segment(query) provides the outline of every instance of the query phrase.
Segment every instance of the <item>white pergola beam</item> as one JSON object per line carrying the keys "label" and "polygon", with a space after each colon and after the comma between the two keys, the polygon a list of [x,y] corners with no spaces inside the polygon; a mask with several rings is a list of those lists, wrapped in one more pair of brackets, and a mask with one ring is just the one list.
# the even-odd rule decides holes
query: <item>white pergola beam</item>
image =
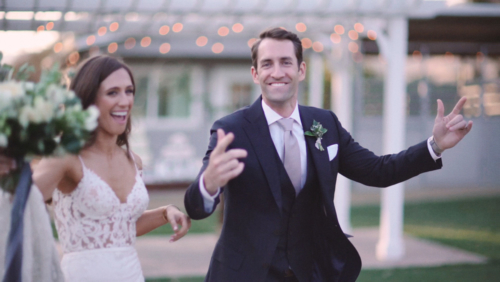
{"label": "white pergola beam", "polygon": [[[388,19],[388,32],[389,52],[390,56],[385,57],[388,65],[384,86],[383,151],[384,154],[389,154],[400,151],[405,149],[406,105],[406,84],[405,71],[407,55],[408,35],[408,19],[404,17]],[[382,194],[380,232],[380,237],[376,249],[377,258],[381,260],[391,260],[400,259],[404,254],[403,229],[404,189],[404,183],[400,183],[382,190]]]}
{"label": "white pergola beam", "polygon": [[[351,54],[347,51],[347,45],[345,41],[336,48],[332,49],[329,57],[329,66],[332,74],[331,81],[331,92],[332,96],[331,103],[331,109],[337,116],[342,125],[347,131],[352,132],[353,126],[353,62],[351,58]],[[351,196],[351,191],[352,181],[343,176],[338,173],[337,178],[334,202],[338,220],[343,232],[348,233],[352,233],[352,228],[350,220]]]}
{"label": "white pergola beam", "polygon": [[324,67],[323,57],[321,54],[314,52],[309,57],[310,64],[307,68],[309,76],[308,81],[309,82],[308,105],[314,107],[323,108],[324,86],[324,80],[325,76]]}

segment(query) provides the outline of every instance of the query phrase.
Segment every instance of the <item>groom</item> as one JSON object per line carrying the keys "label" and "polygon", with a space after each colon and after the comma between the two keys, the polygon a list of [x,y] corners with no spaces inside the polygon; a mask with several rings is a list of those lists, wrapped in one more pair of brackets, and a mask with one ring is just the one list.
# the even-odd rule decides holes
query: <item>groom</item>
{"label": "groom", "polygon": [[[472,122],[467,123],[459,113],[466,99],[461,99],[450,114],[445,117],[443,103],[438,99],[438,114],[436,118],[432,137],[397,154],[379,157],[356,143],[331,111],[298,105],[297,99],[299,82],[305,78],[307,65],[303,62],[301,41],[295,34],[279,28],[263,31],[252,49],[252,74],[254,82],[261,87],[262,95],[255,103],[215,122],[212,128],[210,141],[200,174],[197,179],[188,189],[185,196],[185,206],[190,217],[194,219],[203,219],[213,213],[223,191],[225,200],[224,221],[220,237],[214,251],[205,281],[355,281],[361,269],[361,261],[357,252],[339,226],[333,202],[337,173],[369,186],[386,187],[408,179],[421,173],[441,168],[440,154],[446,149],[453,147],[471,130]],[[319,130],[310,130],[315,120],[326,132],[319,141],[322,146],[316,146]],[[305,136],[305,131],[312,131],[314,136]]]}

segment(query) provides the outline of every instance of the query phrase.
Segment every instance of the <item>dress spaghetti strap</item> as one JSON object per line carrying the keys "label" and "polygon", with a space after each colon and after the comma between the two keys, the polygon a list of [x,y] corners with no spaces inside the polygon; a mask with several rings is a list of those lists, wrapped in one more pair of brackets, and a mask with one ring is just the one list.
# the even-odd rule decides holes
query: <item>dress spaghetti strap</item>
{"label": "dress spaghetti strap", "polygon": [[134,155],[131,150],[130,152],[129,150],[129,153],[134,163],[134,166],[137,174],[138,173],[142,178],[142,170],[139,170],[139,167],[138,169],[137,164],[135,160]]}
{"label": "dress spaghetti strap", "polygon": [[85,171],[86,167],[82,158],[79,154],[78,157],[82,165],[83,174],[84,172],[85,174]]}

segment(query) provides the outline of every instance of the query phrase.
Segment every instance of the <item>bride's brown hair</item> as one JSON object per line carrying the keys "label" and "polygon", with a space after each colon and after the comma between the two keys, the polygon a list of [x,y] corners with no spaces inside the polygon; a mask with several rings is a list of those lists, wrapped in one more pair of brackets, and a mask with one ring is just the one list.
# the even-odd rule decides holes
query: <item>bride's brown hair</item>
{"label": "bride's brown hair", "polygon": [[[81,100],[83,109],[86,109],[91,105],[95,104],[98,90],[102,81],[106,79],[111,74],[117,70],[124,68],[129,75],[133,86],[134,96],[135,94],[135,82],[130,68],[124,63],[115,58],[104,55],[99,55],[88,59],[81,64],[75,76],[72,80],[70,87]],[[121,146],[125,145],[127,152],[127,156],[130,158],[128,136],[131,131],[131,117],[129,117],[127,121],[126,128],[124,132],[118,136],[117,145]],[[94,131],[87,143],[86,146],[92,145],[95,141],[96,131]]]}

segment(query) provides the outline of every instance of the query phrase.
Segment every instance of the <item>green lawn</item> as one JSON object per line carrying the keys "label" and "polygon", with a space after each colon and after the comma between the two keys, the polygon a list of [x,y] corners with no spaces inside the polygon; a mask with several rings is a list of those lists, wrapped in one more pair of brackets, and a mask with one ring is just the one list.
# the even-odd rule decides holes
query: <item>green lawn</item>
{"label": "green lawn", "polygon": [[[445,201],[437,201],[422,203],[409,203],[405,205],[405,233],[483,255],[489,258],[488,263],[477,265],[455,265],[438,267],[393,269],[381,270],[362,270],[358,282],[418,282],[422,281],[431,282],[445,281],[460,282],[479,281],[483,282],[494,281],[500,281],[500,197],[479,198]],[[352,207],[351,216],[353,227],[376,227],[379,223],[380,210],[379,206]],[[173,278],[153,279],[147,279],[148,282],[194,282],[203,281],[203,276],[177,279]],[[207,230],[216,224],[216,216],[206,220],[206,225],[200,226],[198,230]]]}
{"label": "green lawn", "polygon": [[[217,228],[217,223],[219,215],[218,213],[215,213],[203,220],[192,220],[191,222],[192,224],[188,234],[201,233],[214,233]],[[155,235],[155,236],[162,235],[168,235],[173,234],[172,228],[170,224],[166,224],[156,229],[151,232],[144,235],[144,236]],[[191,281],[190,279],[186,281]]]}
{"label": "green lawn", "polygon": [[[500,281],[500,197],[490,197],[439,202],[411,203],[405,205],[405,232],[412,235],[486,256],[490,259],[487,264],[477,265],[457,265],[437,267],[378,270],[363,270],[357,282],[400,281],[424,281],[428,282],[439,281],[452,281],[456,282],[469,281]],[[354,227],[378,226],[380,211],[378,206],[353,207],[352,214],[352,223]]]}

